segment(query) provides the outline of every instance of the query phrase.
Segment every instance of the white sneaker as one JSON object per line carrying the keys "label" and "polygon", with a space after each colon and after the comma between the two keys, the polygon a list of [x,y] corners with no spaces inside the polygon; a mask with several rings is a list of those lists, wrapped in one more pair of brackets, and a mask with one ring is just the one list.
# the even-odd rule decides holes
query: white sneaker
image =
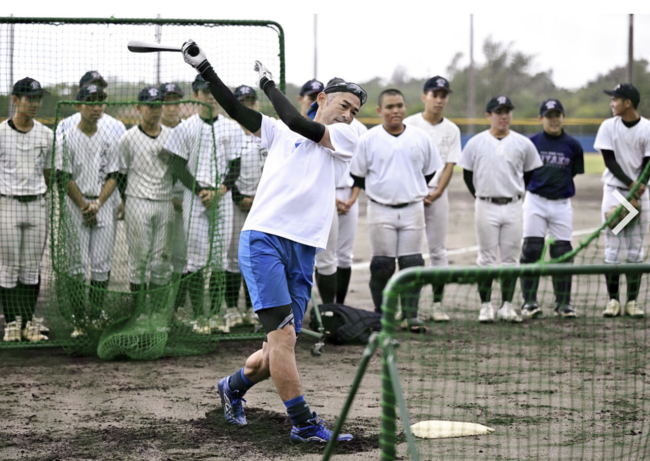
{"label": "white sneaker", "polygon": [[443,311],[442,306],[440,302],[434,302],[432,308],[433,313],[432,316],[434,322],[448,322],[450,319],[448,315]]}
{"label": "white sneaker", "polygon": [[255,326],[260,324],[259,319],[259,318],[256,313],[255,313],[251,310],[249,310],[243,317],[243,324],[246,325],[251,325]]}
{"label": "white sneaker", "polygon": [[9,323],[5,326],[5,329],[3,341],[8,342],[17,342],[21,341],[21,320],[17,320]]}
{"label": "white sneaker", "polygon": [[643,318],[644,316],[644,311],[638,307],[636,301],[628,301],[625,306],[625,315],[635,318]]}
{"label": "white sneaker", "polygon": [[517,323],[522,322],[521,318],[511,303],[506,301],[501,307],[498,311],[497,316],[498,319],[503,321]]}
{"label": "white sneaker", "polygon": [[[418,316],[421,320],[426,322],[432,320],[434,315],[434,306],[430,305],[423,305],[418,311]],[[440,303],[435,303],[438,304]]]}
{"label": "white sneaker", "polygon": [[494,309],[490,302],[481,303],[481,307],[479,315],[479,323],[490,323],[494,321]]}
{"label": "white sneaker", "polygon": [[76,338],[80,337],[85,336],[85,331],[78,327],[75,327],[74,330],[71,335],[71,338]]}
{"label": "white sneaker", "polygon": [[228,319],[229,321],[229,326],[231,327],[235,327],[239,325],[243,324],[243,317],[242,315],[237,308],[227,308],[225,316],[223,317]]}
{"label": "white sneaker", "polygon": [[609,318],[612,317],[616,317],[621,315],[621,306],[619,301],[615,299],[610,299],[603,313],[603,317]]}
{"label": "white sneaker", "polygon": [[32,322],[40,327],[39,328],[39,329],[41,333],[47,333],[50,331],[48,327],[43,324],[44,320],[43,318],[33,317]]}
{"label": "white sneaker", "polygon": [[200,334],[209,334],[213,331],[219,331],[223,333],[230,333],[230,320],[227,316],[223,316],[213,315],[209,320],[206,326],[208,333],[201,333],[196,329],[197,325],[195,325],[194,331]]}
{"label": "white sneaker", "polygon": [[23,338],[31,342],[45,341],[49,339],[47,336],[43,335],[40,331],[40,325],[36,324],[29,320],[26,325],[25,329],[23,329],[22,334]]}

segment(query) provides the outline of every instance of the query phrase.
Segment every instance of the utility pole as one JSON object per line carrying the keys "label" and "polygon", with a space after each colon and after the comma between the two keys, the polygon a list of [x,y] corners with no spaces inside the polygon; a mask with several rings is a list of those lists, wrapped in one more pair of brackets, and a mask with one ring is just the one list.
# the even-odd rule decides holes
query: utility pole
{"label": "utility pole", "polygon": [[634,15],[629,13],[629,25],[628,48],[628,53],[627,76],[627,82],[631,84],[633,83],[634,61],[633,53],[634,43]]}
{"label": "utility pole", "polygon": [[467,134],[474,134],[475,130],[474,124],[472,120],[475,115],[475,80],[474,57],[474,31],[473,14],[470,14],[470,62],[469,69],[467,111],[468,122],[467,129]]}
{"label": "utility pole", "polygon": [[[12,93],[14,81],[14,61],[13,57],[14,53],[14,24],[10,24],[8,28],[8,50],[9,72],[9,83],[8,81],[9,89],[8,94],[11,95]],[[8,99],[7,110],[7,118],[11,118],[13,114],[13,105],[12,100],[10,95]],[[13,18],[13,13],[9,16]]]}
{"label": "utility pole", "polygon": [[[161,82],[160,80],[161,74],[160,76],[161,70],[161,52],[156,53],[155,76],[156,85],[159,86]],[[155,43],[161,43],[162,30],[162,26],[160,24],[156,24],[155,31]],[[158,13],[157,17],[159,20],[162,16]]]}
{"label": "utility pole", "polygon": [[313,26],[314,34],[314,61],[313,78],[317,80],[318,60],[318,42],[317,37],[318,15],[314,13],[314,28]]}

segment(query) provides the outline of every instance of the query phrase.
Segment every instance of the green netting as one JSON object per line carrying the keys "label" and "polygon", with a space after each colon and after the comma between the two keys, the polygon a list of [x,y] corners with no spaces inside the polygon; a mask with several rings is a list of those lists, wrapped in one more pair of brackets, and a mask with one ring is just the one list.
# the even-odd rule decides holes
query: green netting
{"label": "green netting", "polygon": [[[5,247],[17,254],[0,284],[0,304],[6,321],[2,347],[61,346],[74,354],[97,354],[105,360],[123,356],[138,359],[208,352],[221,340],[261,339],[237,262],[238,238],[265,161],[265,151],[252,143],[252,136],[223,114],[207,91],[194,91],[195,71],[183,62],[181,53],[133,54],[125,48],[130,39],[179,46],[191,36],[207,53],[223,81],[233,89],[246,84],[255,92],[254,60],[263,61],[284,88],[283,32],[279,25],[269,21],[65,19],[0,18],[0,35],[9,39],[0,46],[0,114],[8,114],[3,126],[21,110],[11,96],[13,84],[26,76],[36,79],[48,92],[37,106],[36,124],[39,136],[13,150],[27,151],[16,164],[20,176],[36,182],[38,187],[6,186],[2,192],[2,218],[16,216],[17,225],[2,235]],[[85,85],[107,86],[96,135],[80,127],[88,117],[80,113],[96,104],[76,104],[81,78],[92,70]],[[177,146],[189,158],[186,169],[193,177],[191,184],[182,182],[170,152],[156,151],[156,141],[177,131],[179,121],[186,128]],[[174,82],[178,96],[173,103],[137,103],[140,90]],[[98,199],[110,176],[114,181],[126,177],[123,195],[117,187],[103,202],[95,218],[80,211]],[[148,110],[162,111],[160,122],[168,133],[137,133]],[[265,114],[273,115],[272,107],[261,90],[247,100]],[[235,188],[219,199],[220,186],[236,169]],[[146,175],[150,182],[141,187],[137,176]],[[47,182],[50,191],[33,192]],[[202,193],[217,197],[204,202]],[[120,163],[116,172],[112,162]]]}

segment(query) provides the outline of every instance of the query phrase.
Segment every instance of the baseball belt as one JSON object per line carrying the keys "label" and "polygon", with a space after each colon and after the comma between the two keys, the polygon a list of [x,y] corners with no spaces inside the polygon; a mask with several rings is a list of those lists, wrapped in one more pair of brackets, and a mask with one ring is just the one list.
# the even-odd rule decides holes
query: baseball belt
{"label": "baseball belt", "polygon": [[3,197],[12,199],[16,200],[21,203],[28,203],[33,202],[44,196],[46,194],[26,195],[8,195],[0,194]]}
{"label": "baseball belt", "polygon": [[371,201],[380,205],[391,208],[397,209],[404,208],[416,202],[412,202],[397,204],[395,205],[385,204],[378,202],[375,200],[371,198],[369,198],[370,200]]}
{"label": "baseball belt", "polygon": [[520,196],[515,197],[517,198],[499,197],[477,197],[481,200],[500,205],[504,205],[518,200],[522,197]]}

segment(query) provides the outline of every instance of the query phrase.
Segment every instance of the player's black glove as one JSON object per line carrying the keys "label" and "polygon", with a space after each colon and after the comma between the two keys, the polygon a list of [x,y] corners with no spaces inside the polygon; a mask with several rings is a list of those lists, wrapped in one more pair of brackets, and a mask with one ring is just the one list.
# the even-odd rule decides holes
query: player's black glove
{"label": "player's black glove", "polygon": [[190,39],[182,45],[181,49],[185,62],[192,66],[194,68],[200,73],[208,67],[210,66],[209,62],[207,61],[207,57],[204,51],[198,47],[198,45],[191,39]]}
{"label": "player's black glove", "polygon": [[258,72],[259,76],[258,80],[258,84],[259,88],[265,91],[265,86],[270,84],[274,84],[273,78],[271,72],[259,61],[255,61],[254,70]]}

